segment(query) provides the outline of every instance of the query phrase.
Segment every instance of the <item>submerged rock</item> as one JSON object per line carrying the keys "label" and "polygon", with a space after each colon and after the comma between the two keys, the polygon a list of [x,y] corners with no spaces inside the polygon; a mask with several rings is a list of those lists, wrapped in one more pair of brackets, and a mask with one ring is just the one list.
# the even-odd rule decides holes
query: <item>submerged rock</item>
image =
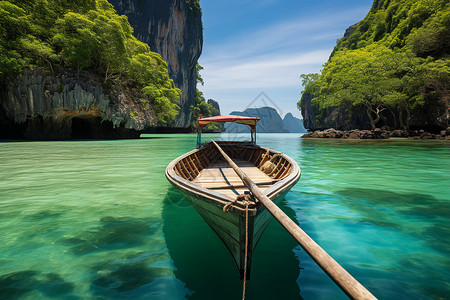
{"label": "submerged rock", "polygon": [[144,286],[150,284],[158,278],[170,276],[173,274],[169,264],[164,263],[169,258],[159,253],[137,252],[132,251],[124,256],[111,260],[101,261],[97,264],[91,266],[92,273],[96,274],[93,278],[91,289],[94,293],[112,298],[116,298],[120,294],[120,298],[124,298],[124,293],[131,292]]}
{"label": "submerged rock", "polygon": [[33,270],[27,270],[25,271],[20,271],[7,274],[0,276],[0,299],[16,299],[27,293],[37,290],[44,295],[48,297],[61,297],[72,292],[76,286],[72,282],[68,282],[60,275],[56,273],[43,273]]}
{"label": "submerged rock", "polygon": [[100,220],[100,225],[95,227],[89,228],[87,231],[83,231],[80,235],[68,238],[61,241],[63,244],[72,246],[71,251],[77,255],[84,255],[92,252],[107,251],[114,249],[128,248],[144,244],[147,236],[153,234],[157,229],[159,224],[154,222],[156,221],[149,218],[117,217],[105,217]]}

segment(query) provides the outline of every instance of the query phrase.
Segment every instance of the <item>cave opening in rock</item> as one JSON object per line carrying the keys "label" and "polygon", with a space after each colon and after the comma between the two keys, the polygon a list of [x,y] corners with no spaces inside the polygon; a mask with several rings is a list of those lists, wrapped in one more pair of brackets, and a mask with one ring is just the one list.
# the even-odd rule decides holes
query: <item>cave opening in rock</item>
{"label": "cave opening in rock", "polygon": [[140,132],[132,129],[128,129],[121,127],[114,127],[111,121],[104,120],[100,117],[72,117],[71,138],[74,139],[111,139],[134,138],[139,138]]}
{"label": "cave opening in rock", "polygon": [[101,117],[91,118],[80,118],[76,117],[72,119],[72,128],[71,139],[87,139],[98,138],[99,129],[101,126]]}

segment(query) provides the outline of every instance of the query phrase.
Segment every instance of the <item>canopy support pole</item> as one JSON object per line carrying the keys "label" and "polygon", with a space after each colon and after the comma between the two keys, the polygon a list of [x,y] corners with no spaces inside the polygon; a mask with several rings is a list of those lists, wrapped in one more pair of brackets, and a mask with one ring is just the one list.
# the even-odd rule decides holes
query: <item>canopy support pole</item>
{"label": "canopy support pole", "polygon": [[201,132],[202,132],[200,128],[197,133],[197,147],[195,148],[199,149],[201,146]]}
{"label": "canopy support pole", "polygon": [[256,125],[255,128],[251,128],[251,142],[252,144],[256,144]]}
{"label": "canopy support pole", "polygon": [[352,276],[312,239],[293,221],[276,205],[267,197],[264,193],[236,164],[222,149],[214,140],[212,142],[227,161],[250,191],[266,208],[274,217],[278,221],[309,255],[342,290],[352,299],[378,299],[372,294]]}

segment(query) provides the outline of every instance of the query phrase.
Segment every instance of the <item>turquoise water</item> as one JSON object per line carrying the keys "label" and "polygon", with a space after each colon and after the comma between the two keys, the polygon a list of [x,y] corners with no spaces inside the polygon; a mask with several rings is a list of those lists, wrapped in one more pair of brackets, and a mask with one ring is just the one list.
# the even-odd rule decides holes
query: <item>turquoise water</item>
{"label": "turquoise water", "polygon": [[[145,135],[143,139],[118,141],[6,142],[0,142],[0,282],[0,299],[228,299],[241,297],[242,287],[228,252],[220,241],[177,190],[171,187],[164,176],[165,167],[172,159],[194,148],[195,135]],[[380,299],[445,299],[450,295],[450,143],[440,141],[411,141],[403,140],[369,141],[304,140],[293,134],[259,134],[259,144],[287,153],[299,163],[302,169],[302,177],[280,207],[356,278]],[[344,295],[274,220],[266,230],[254,254],[250,280],[247,284],[247,299],[347,299]]]}

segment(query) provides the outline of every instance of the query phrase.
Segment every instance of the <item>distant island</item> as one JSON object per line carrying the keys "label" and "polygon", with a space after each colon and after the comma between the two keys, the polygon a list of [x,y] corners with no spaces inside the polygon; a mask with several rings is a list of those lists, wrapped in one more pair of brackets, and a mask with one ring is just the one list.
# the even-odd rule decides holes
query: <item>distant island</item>
{"label": "distant island", "polygon": [[[290,113],[287,113],[283,120],[275,109],[271,107],[263,107],[259,108],[248,108],[243,111],[234,111],[229,114],[236,115],[253,117],[257,117],[261,119],[257,124],[256,132],[263,133],[305,133],[306,131],[302,124],[302,120],[295,117]],[[225,123],[225,132],[237,132],[239,133],[248,132],[248,127],[234,123]]]}
{"label": "distant island", "polygon": [[290,132],[288,133],[305,133],[308,131],[304,128],[303,124],[303,120],[295,117],[294,117],[291,112],[287,113],[283,119],[283,123],[285,128]]}

